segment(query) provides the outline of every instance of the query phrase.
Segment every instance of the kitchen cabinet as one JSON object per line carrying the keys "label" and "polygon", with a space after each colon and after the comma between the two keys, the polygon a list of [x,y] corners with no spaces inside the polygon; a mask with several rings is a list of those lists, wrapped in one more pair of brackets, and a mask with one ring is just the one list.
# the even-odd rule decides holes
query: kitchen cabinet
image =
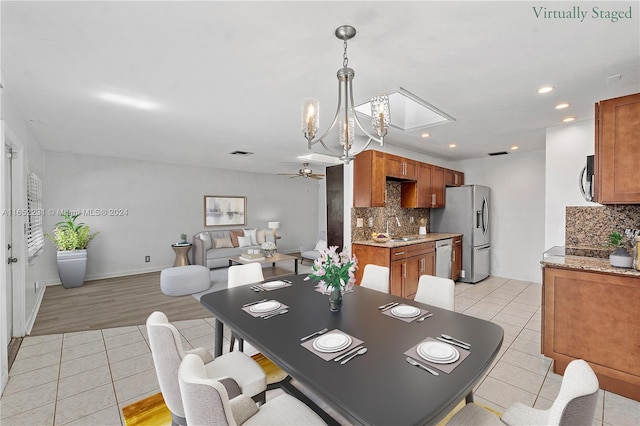
{"label": "kitchen cabinet", "polygon": [[431,175],[432,167],[430,164],[422,163],[417,163],[417,180],[413,182],[401,182],[401,207],[406,208],[427,208],[431,207],[432,199],[432,192]]}
{"label": "kitchen cabinet", "polygon": [[639,149],[640,133],[640,93],[617,98],[601,101],[595,104],[595,192],[594,197],[596,201],[602,204],[640,204],[640,153]]}
{"label": "kitchen cabinet", "polygon": [[386,177],[414,180],[417,178],[417,162],[409,159],[390,154],[386,154]]}
{"label": "kitchen cabinet", "polygon": [[458,171],[446,169],[445,172],[445,186],[460,186],[464,185],[464,173]]}
{"label": "kitchen cabinet", "polygon": [[385,207],[386,182],[386,164],[385,153],[373,150],[368,150],[357,155],[354,161],[354,191],[353,195],[354,199],[354,207]]}
{"label": "kitchen cabinet", "polygon": [[431,208],[441,208],[445,207],[445,169],[441,167],[433,166],[431,173],[431,181],[432,187],[431,192]]}
{"label": "kitchen cabinet", "polygon": [[451,274],[451,280],[455,281],[460,278],[462,267],[462,236],[453,238],[452,246],[452,251]]}
{"label": "kitchen cabinet", "polygon": [[358,269],[356,273],[356,282],[360,283],[365,265],[369,263],[388,267],[390,271],[390,293],[397,296],[414,299],[420,275],[433,275],[435,271],[435,241],[428,242],[390,248],[357,244],[352,244],[352,251],[358,260]]}
{"label": "kitchen cabinet", "polygon": [[542,335],[542,353],[554,360],[553,367],[555,373],[562,374],[569,362],[575,359],[583,359],[588,362],[596,374],[601,388],[640,402],[640,359],[637,352],[640,347],[640,322],[638,322],[638,310],[640,306],[640,276],[631,274],[588,271],[581,269],[582,265],[578,265],[576,270],[546,265],[543,269],[541,329]]}

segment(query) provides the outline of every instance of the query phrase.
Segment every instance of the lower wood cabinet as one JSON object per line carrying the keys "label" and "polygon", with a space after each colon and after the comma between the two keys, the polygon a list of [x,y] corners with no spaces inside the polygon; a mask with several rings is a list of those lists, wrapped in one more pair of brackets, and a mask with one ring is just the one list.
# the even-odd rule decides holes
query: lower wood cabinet
{"label": "lower wood cabinet", "polygon": [[360,283],[364,269],[366,264],[374,264],[390,268],[390,293],[397,296],[413,299],[417,290],[419,277],[426,274],[433,275],[435,271],[435,242],[428,242],[392,248],[353,244],[352,251],[358,260],[358,269],[356,273],[356,282]]}
{"label": "lower wood cabinet", "polygon": [[453,238],[452,249],[451,276],[451,280],[455,281],[460,278],[462,267],[462,236]]}
{"label": "lower wood cabinet", "polygon": [[554,360],[554,373],[562,374],[569,362],[575,359],[583,359],[588,362],[598,377],[601,388],[635,400],[640,402],[640,323],[637,318],[640,307],[640,276],[594,272],[545,266],[543,270],[542,303],[542,353]]}

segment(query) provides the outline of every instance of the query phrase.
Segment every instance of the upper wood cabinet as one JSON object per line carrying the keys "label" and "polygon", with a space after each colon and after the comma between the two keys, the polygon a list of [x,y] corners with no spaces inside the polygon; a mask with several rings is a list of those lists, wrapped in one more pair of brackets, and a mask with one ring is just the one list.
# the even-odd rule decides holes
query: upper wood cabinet
{"label": "upper wood cabinet", "polygon": [[458,171],[446,169],[445,172],[445,185],[448,186],[460,186],[464,185],[464,173]]}
{"label": "upper wood cabinet", "polygon": [[417,177],[417,163],[416,161],[390,154],[386,154],[386,173],[388,177],[392,177],[402,179],[411,179],[415,180]]}
{"label": "upper wood cabinet", "polygon": [[594,199],[598,202],[604,204],[640,204],[640,93],[622,97],[601,101],[595,104],[595,175],[596,181]]}
{"label": "upper wood cabinet", "polygon": [[406,208],[427,208],[431,207],[433,197],[432,196],[432,192],[431,175],[432,167],[430,164],[422,163],[417,163],[417,180],[409,182],[402,182],[401,187],[401,207]]}
{"label": "upper wood cabinet", "polygon": [[386,167],[385,153],[372,150],[368,150],[357,155],[354,161],[354,207],[385,207],[386,182]]}
{"label": "upper wood cabinet", "polygon": [[432,168],[431,177],[432,191],[431,198],[432,196],[430,208],[441,208],[445,207],[445,169],[437,166],[433,166]]}

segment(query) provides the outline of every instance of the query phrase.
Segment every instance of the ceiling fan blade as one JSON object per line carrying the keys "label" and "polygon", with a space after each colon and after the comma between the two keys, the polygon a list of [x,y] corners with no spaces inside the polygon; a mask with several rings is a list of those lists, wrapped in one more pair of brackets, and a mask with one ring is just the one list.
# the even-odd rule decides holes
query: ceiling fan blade
{"label": "ceiling fan blade", "polygon": [[319,176],[313,175],[309,176],[309,177],[317,180],[321,180],[324,178]]}

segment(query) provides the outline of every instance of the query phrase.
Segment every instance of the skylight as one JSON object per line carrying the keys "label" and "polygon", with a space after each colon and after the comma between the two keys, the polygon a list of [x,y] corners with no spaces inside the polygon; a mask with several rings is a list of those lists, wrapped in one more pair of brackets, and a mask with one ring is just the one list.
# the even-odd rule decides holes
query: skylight
{"label": "skylight", "polygon": [[[423,129],[430,127],[455,121],[455,118],[447,114],[403,88],[399,88],[398,90],[388,93],[390,105],[391,127],[406,132],[410,132]],[[355,108],[357,112],[367,117],[371,117],[371,111],[368,101],[359,105]]]}

